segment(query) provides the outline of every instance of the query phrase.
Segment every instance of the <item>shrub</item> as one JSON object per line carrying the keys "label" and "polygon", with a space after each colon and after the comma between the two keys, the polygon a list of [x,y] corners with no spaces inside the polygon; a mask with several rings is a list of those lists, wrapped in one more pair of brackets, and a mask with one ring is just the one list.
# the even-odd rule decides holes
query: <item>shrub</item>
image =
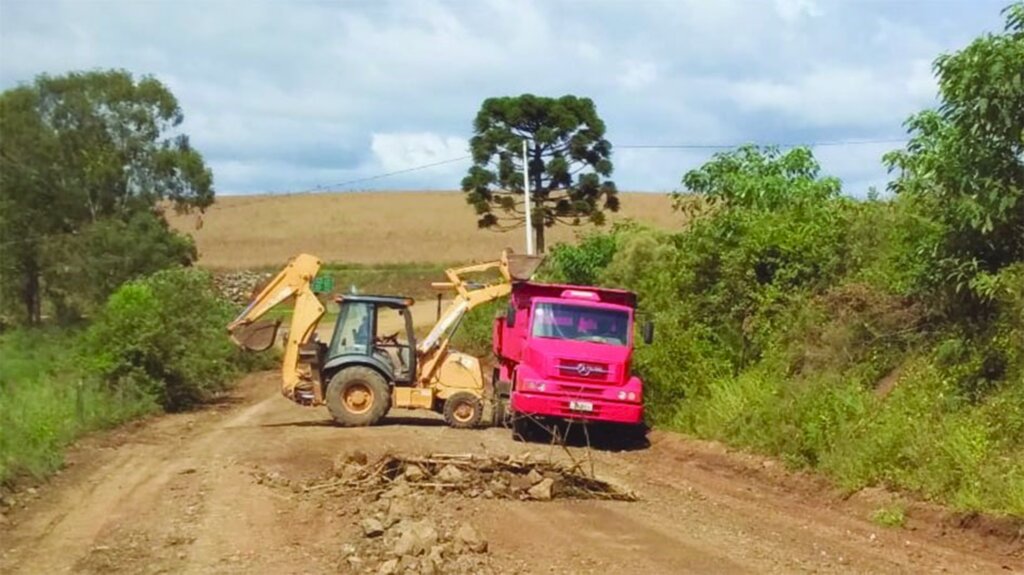
{"label": "shrub", "polygon": [[85,335],[83,360],[90,369],[115,389],[139,390],[169,410],[181,410],[206,399],[224,388],[237,372],[233,361],[239,353],[224,334],[224,327],[233,316],[231,307],[219,297],[212,285],[209,275],[201,271],[187,268],[161,271],[145,279],[126,283],[113,294]]}

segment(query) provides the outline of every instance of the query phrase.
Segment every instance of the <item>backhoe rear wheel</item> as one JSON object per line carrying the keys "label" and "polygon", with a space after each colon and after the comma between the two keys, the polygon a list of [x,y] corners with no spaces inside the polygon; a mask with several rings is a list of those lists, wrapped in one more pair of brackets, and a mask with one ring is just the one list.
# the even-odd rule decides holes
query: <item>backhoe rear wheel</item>
{"label": "backhoe rear wheel", "polygon": [[391,407],[391,395],[386,379],[373,369],[360,366],[353,366],[341,370],[332,377],[327,388],[326,404],[335,422],[340,425],[349,427],[373,425],[379,421]]}
{"label": "backhoe rear wheel", "polygon": [[448,398],[444,404],[444,419],[450,427],[463,429],[477,427],[482,419],[483,409],[483,403],[479,397],[469,392],[457,392]]}

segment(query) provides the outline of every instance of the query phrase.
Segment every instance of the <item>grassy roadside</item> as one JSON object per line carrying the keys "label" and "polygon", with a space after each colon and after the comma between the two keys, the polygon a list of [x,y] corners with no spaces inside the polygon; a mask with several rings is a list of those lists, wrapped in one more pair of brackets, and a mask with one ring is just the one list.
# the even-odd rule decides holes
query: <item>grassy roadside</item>
{"label": "grassy roadside", "polygon": [[111,427],[133,418],[159,410],[158,405],[150,398],[137,394],[113,391],[92,376],[85,374],[75,360],[80,332],[76,330],[50,328],[35,330],[16,330],[0,334],[0,424],[0,484],[22,474],[39,479],[61,467],[63,449],[76,438],[91,431]]}
{"label": "grassy roadside", "polygon": [[264,365],[269,356],[243,355],[225,336],[224,327],[236,311],[218,295],[208,274],[196,269],[178,268],[161,271],[143,279],[126,283],[113,293],[87,326],[14,329],[0,335],[0,484],[8,484],[22,478],[41,479],[62,465],[64,448],[81,435],[160,410],[177,411],[193,408],[225,391],[242,371]]}

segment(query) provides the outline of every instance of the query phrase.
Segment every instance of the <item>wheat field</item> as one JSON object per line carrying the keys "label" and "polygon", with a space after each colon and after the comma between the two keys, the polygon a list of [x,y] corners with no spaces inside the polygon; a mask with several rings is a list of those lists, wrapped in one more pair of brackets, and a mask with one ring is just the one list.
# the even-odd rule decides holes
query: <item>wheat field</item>
{"label": "wheat field", "polygon": [[[203,216],[167,214],[173,228],[194,236],[200,255],[200,264],[211,269],[241,269],[279,266],[297,253],[311,253],[326,261],[362,264],[390,264],[420,262],[447,263],[493,260],[505,246],[524,252],[523,229],[501,232],[477,229],[475,214],[460,192],[352,192],[282,196],[222,196]],[[666,194],[622,193],[620,213],[610,215],[609,221],[622,221],[628,218],[666,229],[679,228],[685,217],[672,210],[672,201]],[[560,227],[548,230],[547,243],[572,241],[579,232],[589,230],[592,226]]]}

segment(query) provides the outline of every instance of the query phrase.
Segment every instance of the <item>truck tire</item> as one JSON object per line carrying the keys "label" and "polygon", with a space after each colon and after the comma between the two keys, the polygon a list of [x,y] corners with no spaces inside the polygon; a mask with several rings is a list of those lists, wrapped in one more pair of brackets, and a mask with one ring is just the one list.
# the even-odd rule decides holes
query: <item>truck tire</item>
{"label": "truck tire", "polygon": [[387,381],[375,370],[362,366],[353,366],[341,370],[332,377],[327,388],[326,404],[335,422],[339,425],[349,427],[373,425],[379,421],[391,407],[391,395]]}
{"label": "truck tire", "polygon": [[457,392],[448,398],[444,404],[444,419],[450,427],[462,429],[477,427],[481,420],[483,412],[483,403],[479,397],[469,392]]}

